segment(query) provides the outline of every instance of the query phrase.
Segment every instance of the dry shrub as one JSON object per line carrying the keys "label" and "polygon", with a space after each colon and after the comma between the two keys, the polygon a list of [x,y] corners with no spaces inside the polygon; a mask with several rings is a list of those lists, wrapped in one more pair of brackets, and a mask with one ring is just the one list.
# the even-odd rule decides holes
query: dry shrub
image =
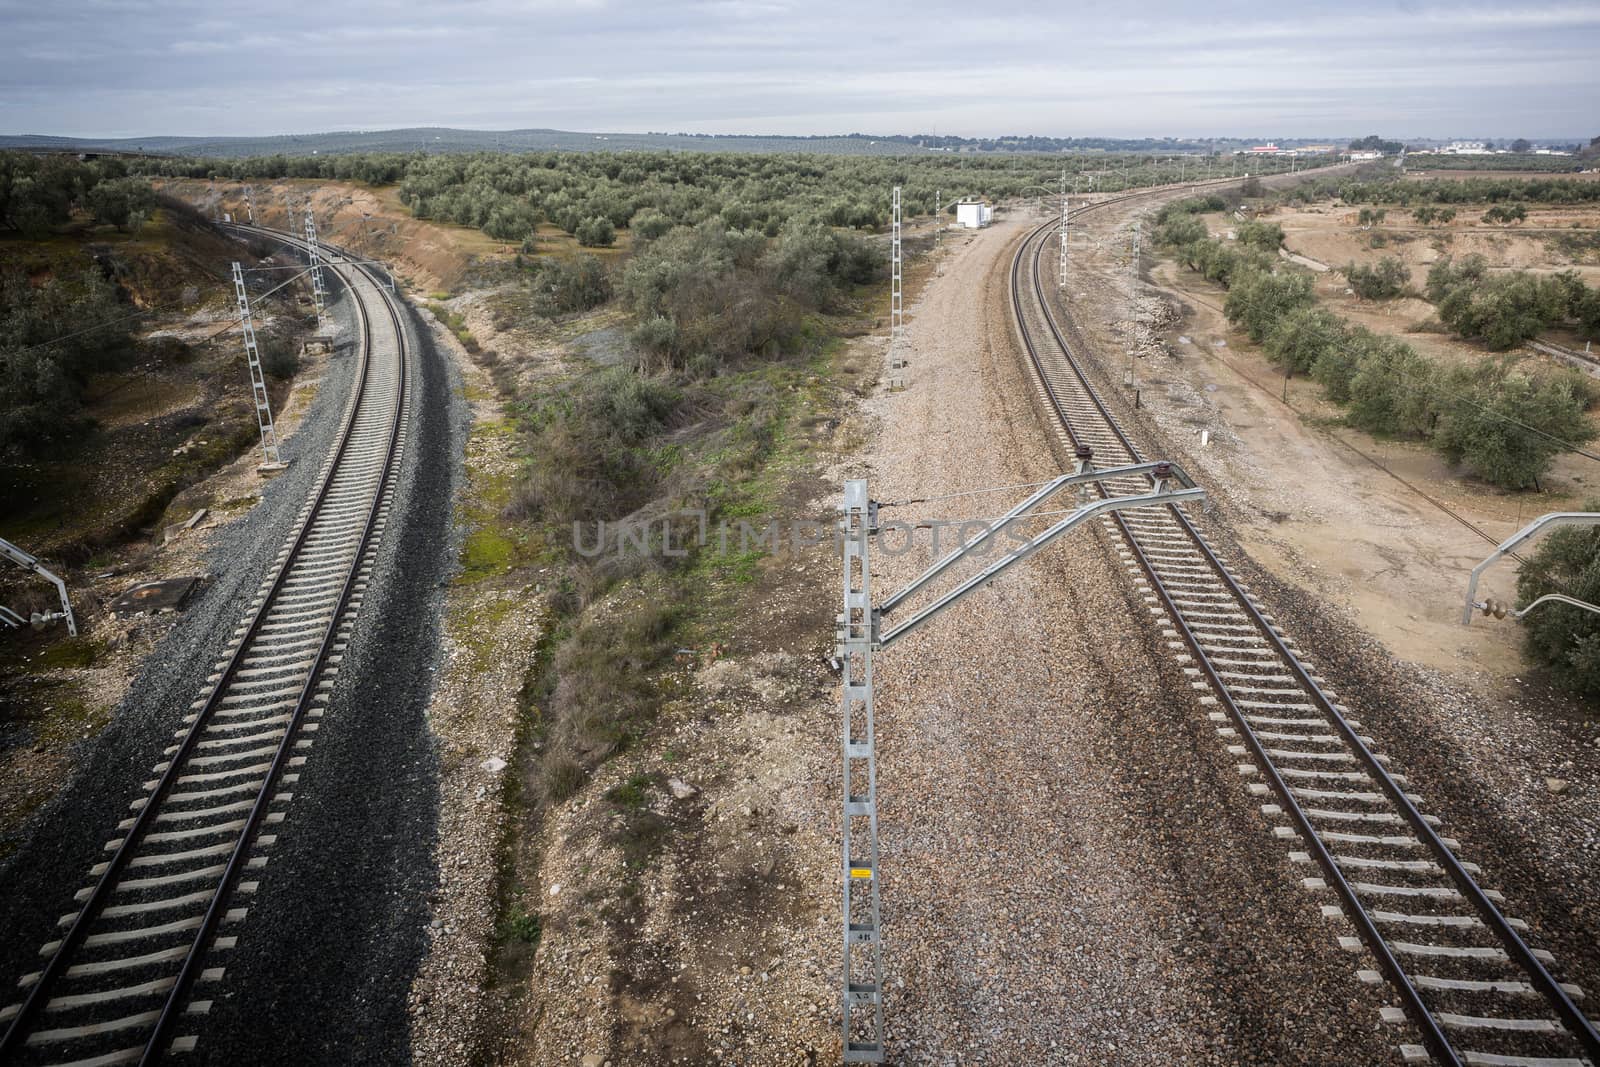
{"label": "dry shrub", "polygon": [[640,736],[654,718],[661,697],[650,676],[672,651],[670,635],[678,613],[675,606],[641,598],[613,617],[583,622],[555,651],[551,673],[557,679],[546,710],[547,743],[541,765],[541,779],[547,801],[561,802],[580,788],[593,768]]}

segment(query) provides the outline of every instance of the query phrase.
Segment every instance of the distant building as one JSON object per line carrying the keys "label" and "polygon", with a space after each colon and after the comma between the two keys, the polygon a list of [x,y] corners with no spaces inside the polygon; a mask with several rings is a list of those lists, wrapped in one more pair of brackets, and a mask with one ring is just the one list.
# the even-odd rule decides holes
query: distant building
{"label": "distant building", "polygon": [[1486,147],[1485,142],[1479,141],[1454,141],[1438,150],[1439,154],[1469,155],[1492,154],[1492,150]]}
{"label": "distant building", "polygon": [[1358,150],[1349,152],[1349,157],[1350,161],[1367,161],[1381,159],[1383,154],[1379,151],[1371,150]]}
{"label": "distant building", "polygon": [[1300,145],[1290,150],[1291,155],[1317,155],[1332,154],[1337,151],[1336,146],[1329,144]]}
{"label": "distant building", "polygon": [[1269,155],[1273,155],[1278,154],[1281,150],[1275,143],[1269,143],[1268,144],[1253,146],[1247,150],[1248,154]]}
{"label": "distant building", "polygon": [[992,220],[993,212],[992,205],[979,201],[963,201],[957,204],[956,218],[958,227],[976,229],[986,227]]}

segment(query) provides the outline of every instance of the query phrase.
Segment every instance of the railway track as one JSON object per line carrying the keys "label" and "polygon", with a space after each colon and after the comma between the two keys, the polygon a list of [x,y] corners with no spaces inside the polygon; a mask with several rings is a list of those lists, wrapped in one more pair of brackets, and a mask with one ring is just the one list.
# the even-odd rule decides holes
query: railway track
{"label": "railway track", "polygon": [[[163,758],[104,847],[108,858],[92,868],[60,918],[61,937],[40,948],[41,970],[24,975],[0,999],[0,1064],[91,1066],[154,1063],[170,1052],[191,1051],[261,878],[323,716],[363,597],[391,503],[408,421],[408,359],[403,324],[394,304],[361,265],[328,263],[351,295],[359,330],[358,367],[338,438],[285,544]],[[285,234],[270,236],[304,247]]]}
{"label": "railway track", "polygon": [[[1377,966],[1357,971],[1366,983],[1388,983],[1398,1003],[1382,1008],[1384,1021],[1414,1025],[1422,1042],[1399,1045],[1405,1061],[1509,1067],[1579,1067],[1600,1064],[1600,1036],[1576,1004],[1584,991],[1554,978],[1550,953],[1528,946],[1526,923],[1501,913],[1502,895],[1477,883],[1478,867],[1455,856],[1457,842],[1443,835],[1441,818],[1425,811],[1425,802],[1319,677],[1314,666],[1237,577],[1180,506],[1102,520],[1143,599],[1243,776],[1293,862],[1307,866],[1304,885],[1325,898],[1324,915],[1351,923],[1355,935],[1338,937],[1342,949],[1368,953]],[[1043,408],[1055,419],[1060,442],[1071,455],[1091,451],[1096,467],[1142,463],[1140,451],[1100,396],[1068,341],[1046,294],[1044,253],[1060,223],[1052,220],[1032,231],[1020,244],[1011,268],[1012,310]],[[1141,477],[1099,490],[1121,494],[1148,491]],[[1144,193],[1096,204],[1086,211],[1152,194]]]}

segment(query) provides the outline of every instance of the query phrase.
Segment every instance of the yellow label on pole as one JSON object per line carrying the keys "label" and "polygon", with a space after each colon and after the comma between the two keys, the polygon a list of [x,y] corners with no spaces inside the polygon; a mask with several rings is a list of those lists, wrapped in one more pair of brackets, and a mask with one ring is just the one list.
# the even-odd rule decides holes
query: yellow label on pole
{"label": "yellow label on pole", "polygon": [[868,868],[855,867],[850,869],[850,877],[853,878],[867,879],[872,877],[872,870]]}

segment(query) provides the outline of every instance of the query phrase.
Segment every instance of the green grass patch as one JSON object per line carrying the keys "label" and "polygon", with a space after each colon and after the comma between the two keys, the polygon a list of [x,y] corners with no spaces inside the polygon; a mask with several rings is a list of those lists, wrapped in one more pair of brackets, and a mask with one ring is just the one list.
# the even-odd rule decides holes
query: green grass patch
{"label": "green grass patch", "polygon": [[82,636],[68,638],[58,641],[32,660],[29,666],[41,670],[80,668],[90,667],[97,661],[104,648],[100,642]]}
{"label": "green grass patch", "polygon": [[492,597],[464,612],[451,629],[457,642],[467,649],[474,669],[478,670],[489,669],[499,651],[498,634],[507,617],[517,608],[526,606],[526,602],[517,597],[501,595]]}
{"label": "green grass patch", "polygon": [[470,353],[480,352],[480,345],[467,327],[464,316],[440,304],[432,303],[427,305],[428,309],[457,339]]}
{"label": "green grass patch", "polygon": [[[505,575],[514,568],[533,561],[540,556],[540,542],[536,531],[507,518],[505,514],[516,484],[516,474],[507,471],[479,474],[474,477],[473,494],[460,508],[461,517],[470,530],[464,541],[459,559],[461,571],[456,580],[458,584],[470,584]],[[514,427],[503,419],[484,423],[474,429],[469,449],[486,437],[501,436],[514,432]]]}
{"label": "green grass patch", "polygon": [[643,773],[639,773],[631,776],[625,781],[609,789],[605,794],[605,799],[624,808],[634,811],[643,811],[647,802],[649,789],[654,783],[653,775]]}
{"label": "green grass patch", "polygon": [[502,944],[515,942],[528,946],[536,946],[542,934],[542,919],[538,913],[527,910],[519,900],[501,915],[496,927],[495,940]]}
{"label": "green grass patch", "polygon": [[498,529],[483,527],[472,532],[466,539],[461,555],[462,572],[461,577],[462,582],[473,582],[504,573],[509,570],[516,555],[515,542]]}

